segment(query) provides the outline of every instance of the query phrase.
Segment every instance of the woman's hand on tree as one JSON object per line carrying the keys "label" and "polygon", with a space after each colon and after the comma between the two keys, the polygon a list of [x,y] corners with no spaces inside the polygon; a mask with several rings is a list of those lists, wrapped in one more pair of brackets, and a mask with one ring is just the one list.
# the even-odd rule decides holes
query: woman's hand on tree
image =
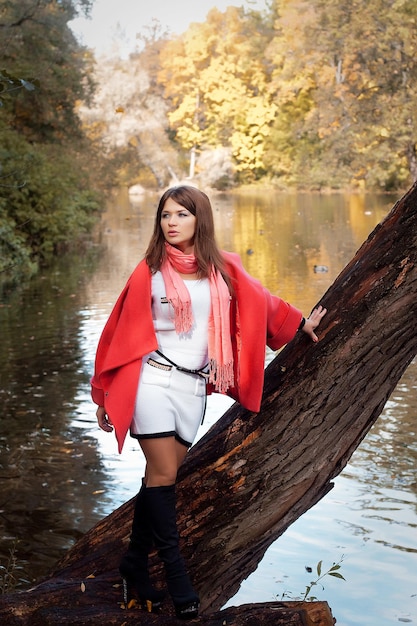
{"label": "woman's hand on tree", "polygon": [[313,342],[318,342],[319,340],[317,336],[314,331],[319,325],[322,319],[327,312],[327,310],[320,305],[311,312],[310,316],[306,320],[302,330],[305,333],[311,338]]}

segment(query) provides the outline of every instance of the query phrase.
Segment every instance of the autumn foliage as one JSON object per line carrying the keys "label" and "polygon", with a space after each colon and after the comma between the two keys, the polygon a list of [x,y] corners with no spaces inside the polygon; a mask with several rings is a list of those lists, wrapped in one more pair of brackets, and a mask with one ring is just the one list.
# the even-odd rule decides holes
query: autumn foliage
{"label": "autumn foliage", "polygon": [[[377,0],[359,2],[310,0],[275,0],[264,13],[230,6],[224,13],[212,8],[204,23],[194,23],[180,36],[172,36],[155,27],[127,62],[117,59],[99,66],[101,92],[94,120],[107,120],[107,139],[115,138],[114,125],[118,125],[117,140],[127,145],[136,144],[143,167],[154,169],[158,161],[158,182],[187,174],[189,161],[196,157],[196,168],[191,171],[202,184],[222,188],[228,184],[265,180],[281,188],[295,187],[307,189],[344,188],[390,190],[407,186],[417,178],[416,121],[415,109],[417,66],[416,0],[390,4]],[[116,106],[123,106],[124,121],[113,119]],[[167,143],[176,153],[175,160],[164,150]],[[159,144],[165,157],[150,152]]]}

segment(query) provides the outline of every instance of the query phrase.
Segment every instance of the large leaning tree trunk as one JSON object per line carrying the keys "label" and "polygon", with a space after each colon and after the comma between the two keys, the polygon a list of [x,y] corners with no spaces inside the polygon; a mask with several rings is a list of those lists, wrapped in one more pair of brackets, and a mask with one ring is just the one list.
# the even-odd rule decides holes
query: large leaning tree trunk
{"label": "large leaning tree trunk", "polygon": [[[382,223],[378,225],[319,303],[329,309],[319,329],[320,341],[316,346],[301,332],[268,366],[261,412],[254,415],[235,403],[190,452],[180,473],[178,488],[179,523],[183,538],[183,551],[202,601],[202,622],[207,624],[240,623],[237,610],[234,620],[227,622],[218,611],[237,590],[240,584],[256,567],[270,544],[332,488],[332,478],[338,475],[378,417],[401,376],[417,352],[417,188],[416,184],[394,207]],[[120,591],[111,586],[118,582],[117,566],[130,531],[132,504],[131,500],[95,526],[68,552],[48,578],[29,591],[7,596],[0,602],[0,622],[11,624],[75,624],[168,623],[168,617],[125,611],[121,619],[117,601]],[[288,616],[281,622],[275,609],[273,624],[332,623],[318,620],[292,621]],[[155,561],[153,572],[162,581],[161,566]]]}

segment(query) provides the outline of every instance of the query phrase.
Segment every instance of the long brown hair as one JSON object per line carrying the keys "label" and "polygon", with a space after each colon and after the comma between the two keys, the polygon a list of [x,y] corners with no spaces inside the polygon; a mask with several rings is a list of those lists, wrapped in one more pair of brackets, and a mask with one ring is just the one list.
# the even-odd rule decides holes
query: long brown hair
{"label": "long brown hair", "polygon": [[170,198],[185,208],[196,217],[196,226],[194,240],[194,253],[197,260],[199,277],[209,277],[212,268],[220,271],[231,290],[230,279],[225,271],[224,260],[216,242],[212,208],[208,196],[197,188],[185,185],[170,188],[164,192],[159,202],[155,219],[154,230],[145,255],[146,262],[153,273],[159,270],[166,257],[165,240],[160,223],[163,209],[166,201]]}

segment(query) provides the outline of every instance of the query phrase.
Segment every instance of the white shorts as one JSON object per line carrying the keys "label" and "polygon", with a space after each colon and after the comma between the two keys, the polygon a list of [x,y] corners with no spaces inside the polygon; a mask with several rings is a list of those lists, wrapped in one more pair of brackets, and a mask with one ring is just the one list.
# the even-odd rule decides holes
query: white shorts
{"label": "white shorts", "polygon": [[155,438],[172,436],[189,448],[193,443],[204,414],[206,401],[206,382],[201,376],[178,371],[175,367],[164,365],[164,369],[160,369],[147,361],[143,363],[136,399],[134,413],[130,428],[131,436],[138,439]]}

